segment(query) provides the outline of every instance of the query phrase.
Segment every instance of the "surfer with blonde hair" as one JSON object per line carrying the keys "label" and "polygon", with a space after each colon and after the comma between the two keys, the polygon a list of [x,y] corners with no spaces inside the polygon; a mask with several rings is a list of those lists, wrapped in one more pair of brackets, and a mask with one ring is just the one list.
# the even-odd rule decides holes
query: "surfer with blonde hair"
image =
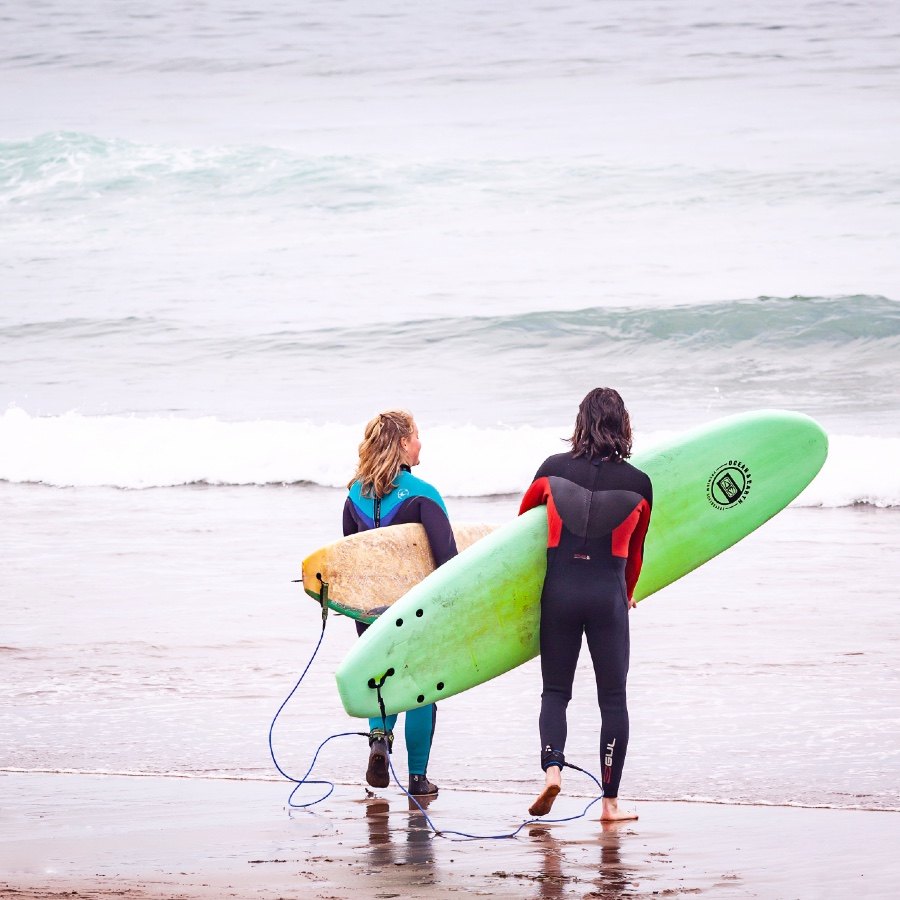
{"label": "surfer with blonde hair", "polygon": [[[435,565],[440,566],[458,552],[443,499],[433,486],[413,475],[411,469],[419,464],[421,442],[416,424],[411,414],[404,410],[388,410],[377,415],[367,423],[359,450],[359,460],[343,510],[343,532],[345,536],[374,528],[410,523],[420,523],[424,526]],[[408,759],[409,793],[416,796],[435,796],[439,788],[427,778],[426,773],[436,722],[436,704],[429,705],[406,711],[404,731]],[[388,755],[391,751],[397,714],[384,719],[370,718],[369,751],[366,782],[373,787],[383,788],[390,785]],[[357,620],[357,631],[361,635],[369,626]]]}
{"label": "surfer with blonde hair", "polygon": [[567,730],[566,715],[583,634],[587,641],[593,664],[601,714],[600,757],[603,795],[601,821],[607,822],[638,818],[635,813],[618,808],[618,792],[629,736],[626,684],[630,649],[628,612],[635,606],[633,595],[642,564],[644,541],[649,524],[653,497],[649,476],[626,461],[631,454],[632,438],[630,417],[619,393],[611,388],[595,388],[580,403],[569,451],[549,457],[540,467],[520,506],[520,514],[541,504],[547,505],[548,527],[547,571],[541,597],[540,648],[543,686],[539,722],[544,788],[528,811],[535,816],[547,815],[560,789]]}

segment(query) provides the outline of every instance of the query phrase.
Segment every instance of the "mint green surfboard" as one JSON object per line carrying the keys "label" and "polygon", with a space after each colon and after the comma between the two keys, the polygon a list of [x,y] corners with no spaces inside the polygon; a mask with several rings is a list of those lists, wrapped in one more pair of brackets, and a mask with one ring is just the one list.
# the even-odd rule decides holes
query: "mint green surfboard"
{"label": "mint green surfboard", "polygon": [[[539,651],[540,598],[546,566],[547,520],[545,507],[534,509],[488,535],[433,572],[390,607],[355,644],[335,673],[343,705],[350,716],[369,717],[380,715],[375,685],[387,674],[381,689],[387,715],[444,699],[497,676],[535,657]],[[761,411],[726,418],[687,433],[633,458],[632,462],[650,476],[654,491],[654,506],[635,600],[642,600],[732,546],[788,505],[816,476],[827,456],[827,437],[817,422],[802,414],[780,411]]]}

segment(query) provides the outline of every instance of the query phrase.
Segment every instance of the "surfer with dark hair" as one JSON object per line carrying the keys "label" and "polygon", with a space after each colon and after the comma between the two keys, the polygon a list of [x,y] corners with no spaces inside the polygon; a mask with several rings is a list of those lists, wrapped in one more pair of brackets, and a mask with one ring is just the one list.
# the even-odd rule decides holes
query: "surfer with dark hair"
{"label": "surfer with dark hair", "polygon": [[619,809],[617,799],[629,734],[626,688],[630,646],[628,612],[637,605],[632,597],[641,569],[644,543],[652,508],[652,487],[649,476],[626,461],[631,454],[632,440],[630,417],[619,393],[611,388],[595,388],[580,403],[569,451],[549,457],[540,467],[520,506],[520,514],[544,503],[547,507],[548,525],[547,571],[541,597],[540,649],[543,684],[539,725],[545,786],[528,811],[535,816],[547,815],[560,789],[567,729],[566,714],[582,639],[585,634],[593,664],[601,713],[600,750],[603,794],[601,822],[638,818],[636,813]]}
{"label": "surfer with dark hair", "polygon": [[[421,445],[416,424],[411,414],[403,410],[389,410],[374,417],[366,426],[363,440],[359,447],[359,460],[343,510],[343,532],[345,536],[369,529],[409,523],[420,523],[424,526],[436,568],[458,553],[443,499],[435,488],[411,473],[411,468],[419,464]],[[404,733],[408,755],[409,793],[418,796],[434,796],[439,788],[427,779],[426,773],[436,721],[436,704],[431,704],[406,711]],[[397,714],[384,719],[370,718],[369,753],[366,780],[373,787],[383,788],[389,785],[388,755],[391,751]],[[358,634],[364,633],[368,625],[357,621]]]}

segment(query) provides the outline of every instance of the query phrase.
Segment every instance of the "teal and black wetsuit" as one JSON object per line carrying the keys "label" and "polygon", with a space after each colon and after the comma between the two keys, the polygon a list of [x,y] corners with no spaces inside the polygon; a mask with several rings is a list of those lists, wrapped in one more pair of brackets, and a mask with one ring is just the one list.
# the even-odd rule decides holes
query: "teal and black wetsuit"
{"label": "teal and black wetsuit", "polygon": [[[396,487],[381,499],[363,495],[361,482],[357,481],[351,487],[343,510],[343,531],[345,536],[374,528],[407,523],[420,523],[424,526],[436,567],[458,554],[444,500],[433,486],[413,475],[408,466],[403,466],[395,481]],[[436,721],[436,706],[432,704],[407,711],[405,718],[405,734],[410,774],[425,775]],[[381,718],[369,719],[370,729],[383,728]],[[387,731],[392,731],[398,715],[391,715],[386,720]],[[368,626],[357,621],[357,630],[361,635]]]}
{"label": "teal and black wetsuit", "polygon": [[542,464],[521,504],[520,513],[542,504],[547,504],[548,525],[547,569],[541,599],[540,649],[543,684],[540,722],[542,768],[563,764],[567,732],[566,709],[572,695],[573,680],[583,635],[587,640],[594,667],[601,718],[600,734],[603,792],[606,797],[617,797],[629,735],[626,686],[630,650],[628,608],[642,565],[644,541],[650,519],[653,496],[649,476],[628,463],[563,453],[550,457]]}

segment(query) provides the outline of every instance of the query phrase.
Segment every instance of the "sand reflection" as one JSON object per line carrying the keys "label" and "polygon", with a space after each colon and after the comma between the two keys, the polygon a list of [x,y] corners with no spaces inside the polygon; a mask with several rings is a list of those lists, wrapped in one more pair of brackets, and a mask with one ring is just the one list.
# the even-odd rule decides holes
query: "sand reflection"
{"label": "sand reflection", "polygon": [[[596,841],[586,845],[584,841],[568,842],[558,839],[549,827],[538,826],[530,829],[529,834],[541,857],[541,870],[537,877],[537,891],[532,895],[538,900],[560,900],[579,884],[592,883],[594,887],[584,897],[614,900],[633,890],[636,884],[635,875],[623,866],[621,856],[622,840],[627,822],[597,824],[601,829]],[[591,871],[596,872],[596,877],[590,877]],[[586,847],[591,855],[586,858]]]}
{"label": "sand reflection", "polygon": [[[365,801],[365,820],[368,831],[368,862],[373,869],[382,869],[387,866],[408,865],[431,868],[434,864],[434,836],[422,811],[412,800],[407,800],[408,809],[396,810],[392,821],[389,801],[381,798],[372,798]],[[433,798],[419,798],[419,804],[425,810]]]}

